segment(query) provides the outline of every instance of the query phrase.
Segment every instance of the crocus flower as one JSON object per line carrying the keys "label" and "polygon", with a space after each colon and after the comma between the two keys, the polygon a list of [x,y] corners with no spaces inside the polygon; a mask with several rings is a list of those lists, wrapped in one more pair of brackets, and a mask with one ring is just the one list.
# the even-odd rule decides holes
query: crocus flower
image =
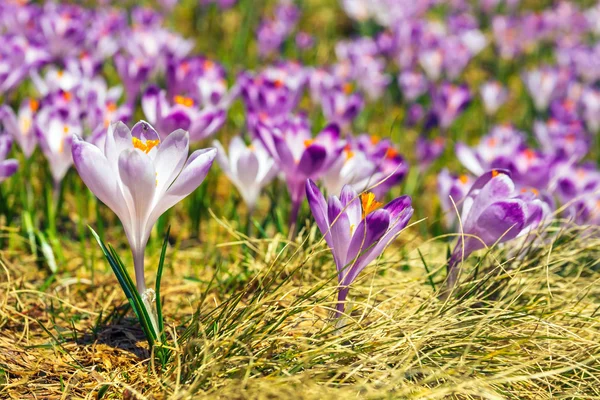
{"label": "crocus flower", "polygon": [[364,104],[361,94],[355,93],[351,93],[351,87],[344,87],[344,90],[332,90],[324,93],[321,102],[323,113],[326,119],[331,122],[336,123],[344,129],[351,125],[353,121],[363,108]]}
{"label": "crocus flower", "polygon": [[508,98],[508,93],[507,89],[502,86],[499,82],[493,81],[484,83],[480,88],[480,92],[483,102],[485,111],[487,115],[494,115],[498,110],[506,101]]}
{"label": "crocus flower", "polygon": [[231,141],[229,147],[229,156],[227,154],[219,141],[213,141],[213,145],[218,149],[216,158],[219,165],[223,171],[239,191],[250,212],[254,210],[261,191],[265,186],[271,182],[278,172],[275,166],[275,162],[258,139],[254,139],[248,147],[240,136],[236,136]]}
{"label": "crocus flower", "polygon": [[91,191],[104,203],[115,212],[122,224],[133,255],[137,288],[150,309],[144,276],[144,251],[151,231],[158,218],[167,210],[187,196],[201,184],[208,172],[216,155],[214,148],[197,150],[188,157],[189,147],[189,134],[181,129],[166,136],[166,140],[161,140],[159,134],[146,122],[140,121],[131,130],[121,122],[110,126],[103,150],[83,140],[78,136],[73,136],[72,154],[75,166],[81,178]]}
{"label": "crocus flower", "polygon": [[508,171],[504,170],[493,170],[485,173],[474,182],[462,205],[461,228],[459,240],[452,253],[448,266],[447,289],[442,295],[442,299],[447,297],[455,286],[457,282],[460,270],[460,263],[475,251],[486,247],[505,242],[526,234],[536,227],[542,221],[548,210],[544,202],[538,196],[536,190],[522,192],[517,191]]}
{"label": "crocus flower", "polygon": [[292,204],[292,210],[290,214],[290,226],[296,222],[298,210],[304,197],[304,185],[307,179],[317,179],[335,162],[346,144],[340,140],[340,128],[335,124],[328,125],[313,139],[307,120],[301,117],[294,117],[287,120],[278,126],[271,126],[260,123],[258,127],[258,134],[266,149],[274,159],[279,170],[284,174]]}
{"label": "crocus flower", "polygon": [[323,175],[321,181],[327,192],[331,194],[340,192],[345,185],[349,185],[359,192],[367,189],[372,176],[377,173],[377,167],[374,162],[370,160],[364,152],[355,146],[347,143],[344,150]]}
{"label": "crocus flower", "polygon": [[346,298],[349,290],[349,286],[363,269],[379,256],[407,225],[413,213],[410,196],[403,196],[396,199],[384,206],[376,200],[374,194],[366,192],[360,195],[350,186],[344,186],[339,197],[332,195],[327,202],[314,182],[309,179],[306,183],[306,193],[311,211],[319,228],[332,252],[338,273],[339,289],[336,310],[339,317],[344,311]]}
{"label": "crocus flower", "polygon": [[69,115],[69,111],[63,108],[49,106],[41,109],[38,113],[35,121],[37,138],[43,153],[48,162],[52,176],[54,185],[55,195],[56,197],[61,182],[72,164],[71,148],[73,135],[82,135],[83,131],[80,120],[75,120]]}
{"label": "crocus flower", "polygon": [[551,101],[556,95],[557,88],[559,84],[559,78],[558,73],[555,69],[549,68],[541,68],[529,71],[528,71],[523,74],[523,80],[533,101],[535,108],[539,111],[545,111],[548,107]]}
{"label": "crocus flower", "polygon": [[586,88],[583,92],[581,99],[583,107],[583,116],[585,120],[587,126],[589,130],[593,132],[597,132],[600,128],[600,90],[592,88]]}
{"label": "crocus flower", "polygon": [[225,110],[219,107],[215,107],[209,106],[200,110],[192,98],[178,95],[174,96],[171,103],[166,96],[166,92],[155,86],[152,86],[147,89],[142,98],[142,108],[149,122],[156,125],[161,135],[165,135],[177,129],[183,129],[189,131],[190,139],[194,142],[202,140],[209,137],[213,134],[224,124],[226,117]]}
{"label": "crocus flower", "polygon": [[17,171],[18,167],[18,161],[15,159],[7,159],[8,153],[10,152],[12,145],[12,138],[7,135],[0,135],[0,182],[2,182],[11,176]]}
{"label": "crocus flower", "polygon": [[453,228],[455,223],[457,212],[460,208],[462,201],[466,196],[473,183],[474,179],[469,175],[464,174],[457,176],[450,173],[445,167],[438,175],[437,180],[438,195],[439,195],[442,212],[444,213],[444,223],[447,228]]}
{"label": "crocus flower", "polygon": [[440,126],[445,131],[463,111],[469,104],[471,97],[468,87],[464,85],[459,86],[448,83],[443,83],[438,89],[434,91],[433,106],[433,111],[437,118]]}
{"label": "crocus flower", "polygon": [[39,107],[39,102],[34,99],[26,99],[22,101],[17,114],[8,106],[4,106],[0,107],[0,117],[5,129],[18,143],[26,158],[30,157],[35,149],[37,141],[36,138],[34,120]]}
{"label": "crocus flower", "polygon": [[398,77],[398,84],[401,90],[404,97],[409,101],[413,101],[426,92],[428,87],[428,82],[425,76],[419,72],[415,72],[409,70],[401,72]]}
{"label": "crocus flower", "polygon": [[419,168],[422,173],[428,169],[431,164],[440,157],[443,152],[445,148],[446,140],[442,137],[438,137],[434,139],[430,140],[421,136],[417,139],[416,146],[416,154],[419,165]]}
{"label": "crocus flower", "polygon": [[590,138],[585,130],[581,121],[577,120],[568,123],[564,123],[555,119],[551,119],[546,122],[539,121],[535,121],[533,129],[535,135],[539,142],[544,153],[554,156],[559,159],[565,159],[573,161],[579,160],[586,156],[589,151],[591,143]]}

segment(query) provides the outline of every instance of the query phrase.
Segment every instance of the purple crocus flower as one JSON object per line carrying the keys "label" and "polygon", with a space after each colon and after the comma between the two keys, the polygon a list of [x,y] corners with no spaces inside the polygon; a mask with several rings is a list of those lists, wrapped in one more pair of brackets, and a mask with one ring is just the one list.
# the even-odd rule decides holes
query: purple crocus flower
{"label": "purple crocus flower", "polygon": [[336,123],[345,129],[351,125],[353,121],[363,108],[364,104],[361,94],[355,93],[351,93],[352,87],[347,85],[343,90],[332,90],[324,93],[321,102],[323,113],[326,119],[331,122]]}
{"label": "purple crocus flower", "polygon": [[6,135],[0,135],[0,183],[2,182],[11,176],[17,171],[18,167],[18,161],[15,159],[7,159],[8,154],[11,149],[13,140],[10,136]]}
{"label": "purple crocus flower", "polygon": [[369,159],[365,153],[354,144],[356,143],[352,142],[345,146],[344,150],[334,162],[321,177],[321,181],[327,192],[331,194],[340,192],[345,185],[349,185],[358,191],[363,191],[367,189],[372,176],[377,173],[377,167],[373,161]]}
{"label": "purple crocus flower", "polygon": [[116,54],[114,57],[115,66],[125,90],[127,102],[132,105],[134,104],[139,94],[143,84],[148,78],[153,69],[153,65],[150,61],[139,58],[134,58],[130,56],[121,54]]}
{"label": "purple crocus flower", "polygon": [[487,115],[494,115],[503,104],[507,101],[508,97],[508,90],[502,86],[499,82],[495,81],[489,81],[480,86],[480,91],[481,97],[483,101],[485,111]]}
{"label": "purple crocus flower", "polygon": [[444,223],[447,228],[453,228],[456,220],[457,212],[460,208],[462,201],[466,196],[474,181],[474,179],[469,175],[464,174],[457,176],[450,173],[445,167],[438,175],[437,180],[437,187],[442,211],[444,214]]}
{"label": "purple crocus flower", "polygon": [[471,97],[470,91],[466,85],[456,85],[448,83],[443,83],[440,87],[435,90],[433,94],[433,111],[442,130],[446,130],[463,111],[469,104]]}
{"label": "purple crocus flower", "polygon": [[407,225],[413,213],[410,196],[403,196],[396,199],[384,206],[375,200],[375,195],[371,193],[364,193],[359,196],[357,192],[349,186],[344,186],[339,197],[332,195],[327,202],[315,183],[308,179],[306,183],[306,193],[311,211],[319,228],[332,252],[338,273],[339,288],[336,309],[338,318],[344,311],[346,298],[349,290],[349,286],[363,269],[379,256]]}
{"label": "purple crocus flower", "polygon": [[20,36],[14,37],[0,37],[0,93],[6,93],[14,88],[31,72],[39,69],[50,60],[50,56],[45,48],[32,44],[27,38]]}
{"label": "purple crocus flower", "polygon": [[258,139],[254,139],[248,147],[240,136],[236,136],[230,142],[228,155],[219,141],[213,141],[213,144],[217,150],[216,160],[223,171],[239,191],[247,206],[250,213],[254,210],[262,189],[271,182],[278,172],[275,166],[275,162]]}
{"label": "purple crocus flower", "polygon": [[421,73],[408,70],[407,71],[401,72],[398,77],[398,84],[401,90],[403,95],[407,100],[411,102],[415,100],[420,96],[426,92],[428,87],[428,82],[425,76]]}
{"label": "purple crocus flower", "polygon": [[472,173],[477,176],[481,175],[485,172],[493,168],[500,168],[496,163],[499,159],[503,164],[505,160],[512,160],[515,154],[519,152],[523,149],[525,141],[525,137],[523,133],[515,129],[510,125],[494,127],[489,134],[482,137],[478,145],[474,147],[470,147],[460,142],[456,143],[456,154],[458,159],[462,164],[466,168]]}
{"label": "purple crocus flower", "polygon": [[434,139],[430,140],[426,138],[420,136],[417,140],[416,145],[416,153],[417,159],[419,163],[419,169],[422,173],[426,171],[433,162],[439,158],[445,149],[446,141],[443,137],[438,137]]}
{"label": "purple crocus flower", "polygon": [[335,124],[328,125],[313,139],[308,122],[304,117],[290,117],[283,123],[273,127],[259,122],[257,132],[266,149],[274,159],[279,170],[284,174],[292,203],[292,210],[290,216],[290,226],[295,224],[299,208],[304,196],[304,185],[307,179],[318,179],[335,161],[341,153],[345,145],[340,139],[340,128]]}
{"label": "purple crocus flower", "polygon": [[[226,112],[223,108],[209,106],[203,109],[199,109],[192,98],[177,95],[173,97],[172,103],[168,101],[165,91],[155,86],[152,86],[147,89],[142,98],[142,108],[146,117],[150,123],[156,125],[159,130],[160,134],[165,135],[177,129],[181,129],[189,131],[190,139],[195,142],[205,139],[209,137],[222,127],[226,118]],[[164,136],[160,138],[165,140]]]}
{"label": "purple crocus flower", "polygon": [[62,180],[73,163],[71,153],[72,139],[73,135],[81,136],[83,132],[81,121],[73,119],[70,115],[68,109],[52,106],[48,106],[41,109],[38,113],[35,120],[37,140],[44,155],[48,162],[54,183],[55,196],[58,196],[58,189]]}
{"label": "purple crocus flower", "polygon": [[0,107],[0,117],[5,129],[18,143],[26,158],[30,157],[35,149],[37,142],[35,132],[35,127],[34,123],[36,114],[39,108],[39,101],[32,99],[26,99],[22,101],[17,114],[7,105]]}
{"label": "purple crocus flower", "polygon": [[600,128],[600,90],[593,88],[585,88],[581,97],[581,100],[583,108],[583,116],[585,120],[587,126],[590,131],[596,133]]}
{"label": "purple crocus flower", "polygon": [[474,182],[462,205],[461,228],[459,240],[453,251],[448,267],[447,287],[441,298],[446,298],[456,286],[460,271],[460,263],[476,250],[506,242],[515,238],[526,234],[537,226],[548,212],[548,208],[543,201],[538,198],[536,190],[523,192],[517,191],[508,171],[504,170],[493,170],[485,173]]}
{"label": "purple crocus flower", "polygon": [[575,120],[569,123],[561,122],[555,119],[551,119],[546,122],[535,121],[533,130],[544,153],[551,155],[559,159],[566,159],[572,161],[580,160],[588,154],[590,148],[591,142],[590,138],[585,130],[581,121]]}
{"label": "purple crocus flower", "polygon": [[296,46],[301,50],[305,50],[310,49],[313,47],[314,43],[314,37],[308,33],[303,31],[297,33],[295,38]]}
{"label": "purple crocus flower", "polygon": [[545,111],[548,107],[552,99],[556,97],[557,90],[559,83],[559,79],[558,70],[547,67],[528,71],[523,74],[523,80],[533,101],[535,108],[539,111]]}
{"label": "purple crocus flower", "polygon": [[167,210],[187,196],[199,186],[206,176],[216,155],[216,149],[205,149],[197,150],[188,157],[189,147],[189,134],[181,129],[170,133],[163,142],[156,131],[147,123],[141,120],[131,130],[122,123],[113,124],[108,130],[104,150],[82,140],[79,136],[73,136],[72,154],[75,166],[81,178],[91,191],[117,215],[121,222],[130,245],[134,261],[137,288],[145,302],[148,309],[152,311],[144,277],[144,251],[151,231],[158,218]]}

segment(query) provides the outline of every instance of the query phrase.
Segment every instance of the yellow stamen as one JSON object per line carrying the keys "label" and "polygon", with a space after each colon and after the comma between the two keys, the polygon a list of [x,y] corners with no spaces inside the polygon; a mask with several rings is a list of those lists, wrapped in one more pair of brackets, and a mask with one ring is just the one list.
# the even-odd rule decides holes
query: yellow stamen
{"label": "yellow stamen", "polygon": [[134,137],[133,136],[132,141],[134,148],[140,149],[141,150],[147,154],[156,146],[160,144],[160,140],[148,140],[145,142],[143,142],[139,139]]}
{"label": "yellow stamen", "polygon": [[367,192],[360,195],[361,199],[362,207],[362,219],[366,218],[367,215],[381,207],[384,204],[375,200],[375,194],[371,192]]}
{"label": "yellow stamen", "polygon": [[370,140],[373,145],[377,144],[380,140],[380,138],[378,136],[374,135],[373,134],[370,138]]}
{"label": "yellow stamen", "polygon": [[495,170],[492,170],[492,177],[494,178],[498,176],[499,175],[499,171]]}
{"label": "yellow stamen", "polygon": [[64,76],[64,71],[60,70],[57,72],[58,77],[61,78],[62,78],[63,74]]}
{"label": "yellow stamen", "polygon": [[194,103],[193,99],[183,96],[178,95],[174,96],[174,103],[182,105],[186,107],[191,107],[195,104]]}
{"label": "yellow stamen", "polygon": [[467,184],[468,180],[468,176],[464,174],[463,174],[459,176],[459,179],[462,184]]}
{"label": "yellow stamen", "polygon": [[306,139],[308,140],[304,140],[304,143],[303,141],[305,147],[307,147],[311,146],[314,142],[316,140],[312,139]]}
{"label": "yellow stamen", "polygon": [[117,105],[113,102],[108,102],[106,105],[106,110],[110,112],[112,112],[116,111],[117,107]]}
{"label": "yellow stamen", "polygon": [[64,134],[67,134],[69,132],[69,128],[68,126],[64,126],[63,129]]}

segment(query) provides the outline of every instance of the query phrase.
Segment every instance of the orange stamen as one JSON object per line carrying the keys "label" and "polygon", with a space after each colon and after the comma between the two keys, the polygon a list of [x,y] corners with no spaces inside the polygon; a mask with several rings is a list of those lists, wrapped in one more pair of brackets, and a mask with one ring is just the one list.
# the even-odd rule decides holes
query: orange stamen
{"label": "orange stamen", "polygon": [[398,151],[391,147],[390,147],[386,150],[385,157],[385,158],[389,159],[393,159],[394,158],[398,155]]}
{"label": "orange stamen", "polygon": [[372,212],[376,210],[384,204],[375,200],[375,193],[367,192],[360,195],[361,199],[362,209],[362,217],[363,219]]}
{"label": "orange stamen", "polygon": [[69,92],[63,92],[62,95],[63,99],[68,102],[71,101],[72,97],[72,94]]}
{"label": "orange stamen", "polygon": [[191,107],[195,104],[194,103],[193,99],[184,96],[176,95],[173,100],[174,100],[175,103],[178,104],[182,105],[186,107]]}
{"label": "orange stamen", "polygon": [[370,138],[371,144],[375,145],[375,144],[379,143],[380,139],[381,138],[375,135],[372,135]]}
{"label": "orange stamen", "polygon": [[494,178],[498,176],[499,175],[499,171],[495,170],[490,171],[492,172],[492,177]]}
{"label": "orange stamen", "polygon": [[112,112],[116,111],[117,107],[117,106],[114,102],[110,102],[106,104],[106,107],[107,111]]}
{"label": "orange stamen", "polygon": [[342,89],[345,94],[349,94],[353,92],[353,85],[350,83],[345,83]]}
{"label": "orange stamen", "polygon": [[464,174],[463,174],[459,176],[459,179],[462,184],[467,184],[468,180],[468,176]]}
{"label": "orange stamen", "polygon": [[279,79],[278,79],[274,81],[274,84],[275,88],[280,88],[284,86],[284,83]]}
{"label": "orange stamen", "polygon": [[304,143],[303,141],[305,147],[307,147],[311,146],[314,142],[316,140],[312,139],[306,139],[308,140],[304,140]]}
{"label": "orange stamen", "polygon": [[31,111],[35,112],[36,111],[39,109],[39,102],[37,100],[31,99],[29,102],[29,106]]}

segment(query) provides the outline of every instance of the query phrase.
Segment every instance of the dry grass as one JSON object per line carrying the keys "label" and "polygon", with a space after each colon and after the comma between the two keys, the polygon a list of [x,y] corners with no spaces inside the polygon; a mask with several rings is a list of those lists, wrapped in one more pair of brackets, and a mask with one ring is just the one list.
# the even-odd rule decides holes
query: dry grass
{"label": "dry grass", "polygon": [[[426,398],[493,399],[600,398],[600,311],[600,272],[597,264],[600,239],[580,229],[554,232],[539,248],[524,249],[516,258],[507,259],[510,249],[493,250],[481,262],[475,284],[463,286],[462,299],[443,303],[436,298],[417,250],[421,252],[431,271],[442,267],[446,245],[440,240],[420,244],[406,231],[404,244],[387,250],[385,257],[366,271],[350,292],[349,313],[337,327],[330,317],[335,292],[334,265],[314,228],[290,244],[281,238],[247,241],[224,221],[213,220],[205,228],[220,233],[220,242],[230,239],[210,261],[204,256],[210,249],[194,246],[169,252],[171,267],[163,281],[167,323],[172,337],[179,339],[172,365],[166,372],[151,364],[142,334],[130,314],[114,277],[106,271],[97,252],[94,281],[75,250],[65,246],[65,254],[72,255],[53,280],[20,250],[1,252],[3,276],[0,288],[0,397],[16,399],[33,398],[102,398],[187,398],[258,399],[291,398],[307,399],[340,398]],[[441,281],[443,273],[432,280]]]}

